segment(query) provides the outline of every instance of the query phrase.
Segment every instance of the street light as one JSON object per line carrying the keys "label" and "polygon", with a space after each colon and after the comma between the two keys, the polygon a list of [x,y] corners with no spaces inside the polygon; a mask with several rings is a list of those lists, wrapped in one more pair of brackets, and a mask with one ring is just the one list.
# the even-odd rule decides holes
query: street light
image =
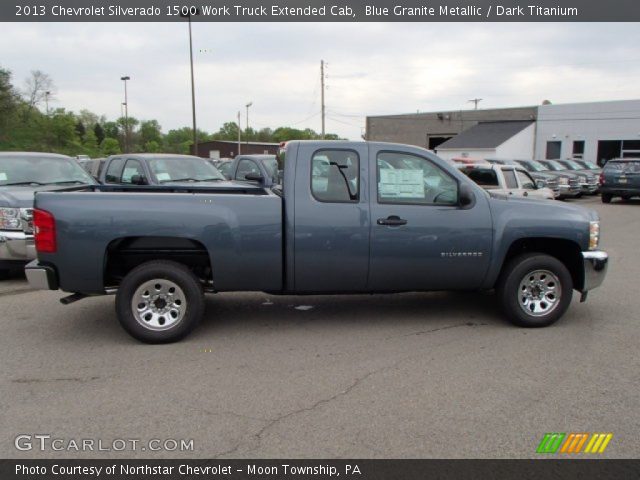
{"label": "street light", "polygon": [[248,144],[249,132],[249,107],[251,107],[253,103],[251,100],[250,102],[245,105],[246,107],[246,140]]}
{"label": "street light", "polygon": [[[197,134],[196,120],[195,97],[194,71],[193,58],[192,36],[191,17],[191,11],[189,8],[189,13],[181,13],[180,16],[188,19],[189,42],[190,56],[191,87],[192,105],[193,136],[193,154],[197,155],[198,151]],[[198,15],[200,10],[196,8],[193,15]]]}
{"label": "street light", "polygon": [[47,116],[49,116],[49,98],[51,93],[50,91],[46,91],[45,94],[46,113]]}
{"label": "street light", "polygon": [[131,78],[128,76],[124,76],[120,78],[124,83],[125,102],[123,104],[125,108],[125,153],[128,153],[129,147],[129,132],[128,109],[128,105],[127,86],[127,82]]}

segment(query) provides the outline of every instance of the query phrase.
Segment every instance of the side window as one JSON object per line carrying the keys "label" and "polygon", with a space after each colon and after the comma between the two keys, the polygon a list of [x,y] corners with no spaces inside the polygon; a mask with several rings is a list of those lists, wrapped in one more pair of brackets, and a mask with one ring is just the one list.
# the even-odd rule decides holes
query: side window
{"label": "side window", "polygon": [[317,200],[325,202],[357,202],[359,198],[359,157],[355,151],[347,150],[319,150],[312,156],[311,175],[311,188],[312,194]]}
{"label": "side window", "polygon": [[458,201],[458,184],[456,180],[443,170],[428,159],[407,153],[381,152],[377,158],[378,182],[378,203],[431,204],[456,205]]}
{"label": "side window", "polygon": [[237,170],[235,178],[237,180],[245,180],[245,176],[250,173],[260,173],[259,167],[255,163],[253,160],[243,159],[239,161]]}
{"label": "side window", "polygon": [[530,175],[525,172],[516,169],[516,174],[518,178],[520,184],[520,188],[530,190],[536,189],[536,185],[534,180],[532,179]]}
{"label": "side window", "polygon": [[492,169],[482,169],[473,168],[461,170],[473,181],[480,186],[489,188],[494,187],[499,187],[499,183],[496,172]]}
{"label": "side window", "polygon": [[503,169],[503,174],[505,179],[506,187],[506,188],[511,189],[517,189],[518,185],[516,179],[515,171],[510,169]]}
{"label": "side window", "polygon": [[135,175],[144,176],[144,171],[142,166],[139,160],[131,159],[127,159],[122,175],[121,182],[124,184],[132,184],[132,177]]}
{"label": "side window", "polygon": [[124,161],[122,158],[114,158],[109,164],[105,176],[105,183],[120,183],[120,176],[122,169]]}

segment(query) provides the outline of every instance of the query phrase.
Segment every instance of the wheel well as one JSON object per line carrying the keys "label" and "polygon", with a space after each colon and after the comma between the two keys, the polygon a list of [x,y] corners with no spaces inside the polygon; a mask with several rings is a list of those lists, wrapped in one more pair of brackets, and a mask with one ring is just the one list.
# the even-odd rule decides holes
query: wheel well
{"label": "wheel well", "polygon": [[104,268],[104,284],[106,288],[118,286],[124,276],[137,266],[151,260],[169,260],[183,264],[193,271],[203,284],[212,286],[212,274],[210,258],[206,247],[201,243],[193,239],[177,237],[147,236],[126,237],[113,240],[107,247]]}
{"label": "wheel well", "polygon": [[584,283],[584,279],[583,262],[581,253],[581,249],[578,244],[570,240],[551,238],[526,238],[515,241],[510,247],[505,257],[502,268],[502,271],[510,260],[519,255],[525,253],[543,253],[555,257],[565,265],[571,274],[573,283],[574,289],[580,290]]}

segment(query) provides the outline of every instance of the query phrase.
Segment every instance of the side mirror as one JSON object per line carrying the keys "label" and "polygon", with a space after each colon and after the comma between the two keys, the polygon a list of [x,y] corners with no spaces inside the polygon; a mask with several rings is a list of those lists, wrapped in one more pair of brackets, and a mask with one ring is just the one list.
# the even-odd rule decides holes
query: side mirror
{"label": "side mirror", "polygon": [[469,185],[465,183],[461,183],[459,189],[458,202],[461,207],[465,207],[470,205],[475,201],[475,196],[472,189]]}
{"label": "side mirror", "polygon": [[147,185],[148,183],[146,178],[142,175],[133,175],[131,178],[131,183],[135,185]]}
{"label": "side mirror", "polygon": [[541,179],[537,180],[536,181],[536,188],[540,189],[541,188],[545,188],[546,186],[546,182],[543,180],[539,180]]}
{"label": "side mirror", "polygon": [[248,173],[243,178],[248,181],[253,181],[262,183],[264,181],[264,177],[259,173],[252,172]]}

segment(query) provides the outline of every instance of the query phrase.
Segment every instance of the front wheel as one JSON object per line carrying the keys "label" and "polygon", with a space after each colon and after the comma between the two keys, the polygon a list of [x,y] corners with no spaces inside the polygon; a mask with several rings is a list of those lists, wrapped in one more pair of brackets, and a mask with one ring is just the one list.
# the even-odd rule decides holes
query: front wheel
{"label": "front wheel", "polygon": [[504,311],[507,317],[513,324],[524,327],[543,327],[553,324],[565,313],[571,301],[573,286],[572,277],[564,264],[554,257],[544,254],[530,253],[518,256],[507,264],[499,281],[497,291]]}
{"label": "front wheel", "polygon": [[116,296],[116,310],[119,321],[125,330],[136,339],[146,343],[168,343],[182,339],[196,327],[204,313],[204,300],[203,291],[197,277],[185,266],[175,262],[162,260],[147,262],[135,268],[124,277]]}
{"label": "front wheel", "polygon": [[606,204],[610,203],[612,199],[612,195],[610,194],[602,193],[601,196],[601,201]]}

